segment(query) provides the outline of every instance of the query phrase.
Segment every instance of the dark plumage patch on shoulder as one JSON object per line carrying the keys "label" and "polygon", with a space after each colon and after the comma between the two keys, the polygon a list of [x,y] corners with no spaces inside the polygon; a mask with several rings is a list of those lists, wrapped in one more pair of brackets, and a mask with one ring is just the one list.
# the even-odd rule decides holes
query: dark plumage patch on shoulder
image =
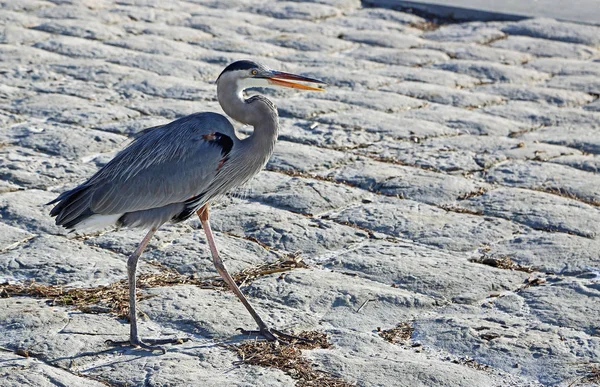
{"label": "dark plumage patch on shoulder", "polygon": [[208,134],[203,135],[202,138],[208,142],[212,145],[219,146],[221,149],[221,156],[225,157],[230,153],[233,146],[233,140],[228,136],[224,134],[217,132],[213,132]]}
{"label": "dark plumage patch on shoulder", "polygon": [[255,68],[260,68],[260,67],[257,63],[247,60],[241,60],[232,63],[225,68],[222,72],[217,79],[218,82],[218,80],[224,73],[232,71],[243,70],[247,70]]}

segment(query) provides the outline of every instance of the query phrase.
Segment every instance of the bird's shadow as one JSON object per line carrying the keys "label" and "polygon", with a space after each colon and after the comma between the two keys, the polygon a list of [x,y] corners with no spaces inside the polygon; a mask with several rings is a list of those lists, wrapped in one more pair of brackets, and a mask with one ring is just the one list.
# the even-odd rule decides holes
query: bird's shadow
{"label": "bird's shadow", "polygon": [[199,356],[197,351],[206,348],[220,347],[231,350],[234,345],[250,340],[258,340],[256,336],[244,334],[238,334],[223,340],[216,340],[206,337],[196,338],[203,341],[212,340],[211,342],[198,343],[194,345],[194,339],[190,338],[185,344],[173,345],[165,345],[167,352],[164,354],[159,351],[149,351],[144,349],[127,346],[108,347],[109,348],[83,352],[72,356],[67,356],[54,359],[48,363],[57,363],[65,361],[69,362],[68,368],[72,368],[75,361],[87,357],[100,357],[104,355],[114,355],[119,357],[110,362],[106,362],[87,368],[78,370],[79,372],[86,373],[109,366],[130,362],[145,358],[156,356],[164,356],[169,354],[178,353],[193,356]]}

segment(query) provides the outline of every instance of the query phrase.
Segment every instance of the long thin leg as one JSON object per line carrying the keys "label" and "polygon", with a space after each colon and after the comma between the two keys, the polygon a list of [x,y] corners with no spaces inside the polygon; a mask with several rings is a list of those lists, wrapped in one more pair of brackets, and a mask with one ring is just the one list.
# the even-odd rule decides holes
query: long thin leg
{"label": "long thin leg", "polygon": [[[137,323],[136,296],[136,269],[139,258],[147,245],[155,233],[158,228],[152,228],[143,239],[134,252],[130,256],[127,261],[129,293],[129,307],[130,329],[130,337],[129,342],[117,342],[110,340],[107,343],[114,346],[126,345],[130,345],[150,350],[159,350],[166,354],[166,351],[163,347],[150,345],[143,342],[138,335]],[[177,343],[183,341],[180,339],[165,339],[163,340],[147,340],[153,344],[160,344]]]}
{"label": "long thin leg", "polygon": [[301,338],[283,333],[277,330],[269,328],[264,322],[243,294],[227,270],[220,256],[215,243],[211,227],[209,221],[209,212],[208,205],[205,205],[197,211],[209,245],[214,265],[220,275],[243,304],[247,310],[252,316],[259,327],[259,331],[247,331],[240,329],[243,334],[258,334],[270,341],[283,341],[279,338],[290,340],[298,340],[307,341]]}
{"label": "long thin leg", "polygon": [[219,274],[228,285],[230,288],[240,300],[254,319],[261,330],[265,329],[268,330],[267,326],[245,297],[229,273],[224,263],[220,257],[218,250],[215,243],[211,227],[209,221],[209,214],[208,205],[205,205],[197,211],[209,245],[214,265]]}

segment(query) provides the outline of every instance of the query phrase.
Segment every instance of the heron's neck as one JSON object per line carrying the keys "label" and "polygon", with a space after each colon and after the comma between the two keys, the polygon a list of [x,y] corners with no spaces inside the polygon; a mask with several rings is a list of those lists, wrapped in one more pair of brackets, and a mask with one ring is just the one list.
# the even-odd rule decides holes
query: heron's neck
{"label": "heron's neck", "polygon": [[247,100],[243,98],[243,90],[233,83],[219,83],[217,90],[218,99],[222,108],[228,116],[241,123],[253,126],[254,130],[250,136],[242,141],[243,146],[248,149],[248,154],[257,159],[255,163],[260,163],[262,168],[272,153],[277,136],[279,127],[277,110],[274,104],[264,96],[257,95],[252,97]]}
{"label": "heron's neck", "polygon": [[253,126],[254,130],[253,134],[248,138],[245,141],[272,148],[278,134],[278,115],[277,110],[274,104],[264,96],[254,96],[246,100],[243,96],[243,90],[236,84],[232,82],[231,83],[219,84],[217,90],[218,99],[222,108],[228,116],[241,123]]}

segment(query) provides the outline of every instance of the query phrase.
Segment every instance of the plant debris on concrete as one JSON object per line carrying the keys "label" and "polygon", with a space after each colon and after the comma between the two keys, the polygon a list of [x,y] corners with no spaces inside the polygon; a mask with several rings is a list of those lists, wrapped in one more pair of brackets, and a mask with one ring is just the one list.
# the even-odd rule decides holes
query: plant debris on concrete
{"label": "plant debris on concrete", "polygon": [[314,369],[313,365],[307,359],[302,356],[302,350],[307,350],[319,348],[327,348],[331,347],[326,335],[322,333],[314,331],[306,331],[298,334],[298,337],[305,340],[294,341],[288,344],[282,344],[278,342],[256,341],[248,341],[233,347],[239,355],[242,363],[280,369],[294,379],[298,387],[347,387],[355,385],[346,381],[341,378],[330,374],[324,371]]}
{"label": "plant debris on concrete", "polygon": [[[128,319],[129,304],[128,287],[128,282],[126,278],[108,285],[88,288],[70,288],[58,285],[45,285],[31,281],[19,284],[0,283],[0,297],[25,296],[49,299],[49,305],[68,306],[73,306],[85,313],[114,313],[120,318]],[[226,284],[220,277],[213,277],[200,279],[193,276],[181,274],[172,269],[161,266],[161,272],[141,274],[137,276],[138,300],[146,299],[152,296],[140,293],[139,289],[181,285],[195,285],[205,289],[228,289]],[[298,255],[291,254],[284,258],[277,261],[246,269],[232,276],[239,287],[260,277],[276,273],[289,271],[295,268],[304,268],[308,267]]]}
{"label": "plant debris on concrete", "polygon": [[385,330],[381,330],[378,327],[379,334],[383,339],[391,343],[396,344],[408,344],[414,329],[409,322],[403,322],[398,324],[395,328]]}
{"label": "plant debris on concrete", "polygon": [[531,273],[535,271],[535,269],[529,266],[520,265],[516,263],[506,256],[495,258],[484,256],[479,259],[472,260],[472,262],[478,263],[502,269],[520,271],[528,273]]}

